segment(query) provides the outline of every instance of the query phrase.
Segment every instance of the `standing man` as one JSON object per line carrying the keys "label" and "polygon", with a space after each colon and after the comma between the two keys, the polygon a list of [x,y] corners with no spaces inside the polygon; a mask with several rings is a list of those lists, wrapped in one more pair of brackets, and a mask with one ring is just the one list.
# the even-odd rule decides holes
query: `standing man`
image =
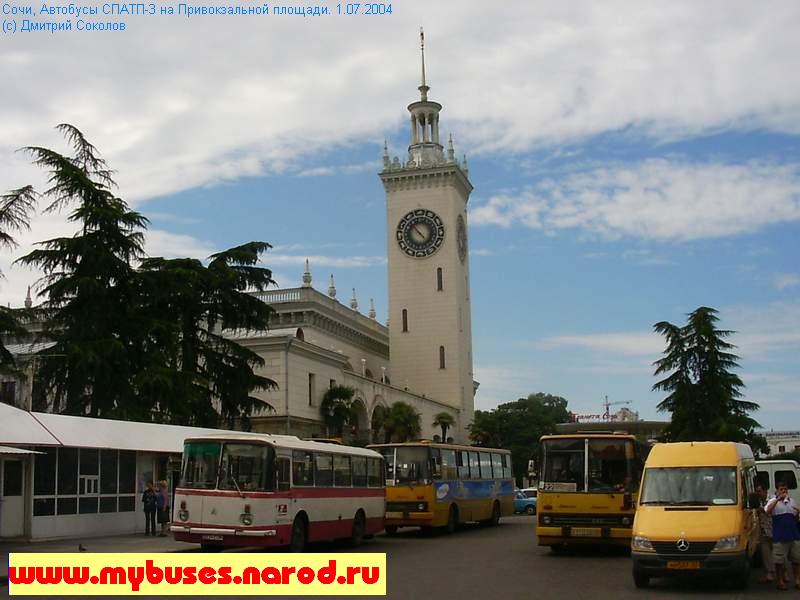
{"label": "standing man", "polygon": [[142,496],[142,500],[145,517],[145,536],[151,535],[156,536],[156,523],[157,501],[156,493],[153,488],[153,483],[148,481]]}
{"label": "standing man", "polygon": [[767,514],[764,508],[767,502],[767,486],[761,483],[756,483],[756,490],[760,503],[757,513],[759,522],[760,538],[759,544],[762,562],[765,572],[759,581],[763,583],[775,581],[775,570],[773,558],[772,519],[771,515]]}
{"label": "standing man", "polygon": [[795,587],[800,590],[800,532],[797,525],[797,519],[800,512],[800,508],[789,495],[786,483],[781,481],[777,483],[777,494],[766,503],[765,511],[772,516],[773,550],[773,557],[777,580],[778,589],[786,590],[785,560],[788,558],[792,565],[795,579]]}

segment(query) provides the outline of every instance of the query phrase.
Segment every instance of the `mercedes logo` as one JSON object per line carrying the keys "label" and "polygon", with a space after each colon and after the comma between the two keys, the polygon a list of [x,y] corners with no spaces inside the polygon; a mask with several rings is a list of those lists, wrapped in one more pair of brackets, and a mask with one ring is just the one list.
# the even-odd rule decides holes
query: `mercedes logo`
{"label": "mercedes logo", "polygon": [[689,542],[684,539],[681,539],[676,542],[676,545],[677,549],[681,552],[686,552],[689,548]]}

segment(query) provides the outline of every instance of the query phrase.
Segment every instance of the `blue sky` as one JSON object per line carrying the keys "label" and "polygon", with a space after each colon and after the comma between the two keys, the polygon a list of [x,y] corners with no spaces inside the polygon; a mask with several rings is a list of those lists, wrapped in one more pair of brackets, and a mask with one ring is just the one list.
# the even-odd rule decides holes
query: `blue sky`
{"label": "blue sky", "polygon": [[[453,133],[458,154],[467,153],[474,190],[469,206],[475,374],[481,385],[475,405],[483,410],[537,391],[563,395],[576,413],[599,413],[602,397],[627,402],[644,417],[658,418],[652,363],[664,347],[651,328],[659,320],[679,321],[701,304],[719,309],[722,327],[734,329],[748,398],[763,405],[756,416],[767,428],[800,428],[800,82],[795,78],[800,4],[774,1],[767,12],[749,2],[591,3],[537,3],[497,10],[477,1],[429,4],[414,0],[396,6],[392,15],[373,19],[216,19],[132,21],[126,34],[0,37],[0,78],[15,82],[15,93],[0,95],[0,188],[9,189],[40,177],[12,150],[26,144],[60,145],[51,127],[66,120],[85,130],[117,170],[121,195],[152,219],[147,249],[153,254],[201,256],[254,238],[275,246],[265,260],[282,286],[298,285],[308,256],[317,288],[325,290],[332,272],[342,300],[355,288],[364,313],[373,297],[381,321],[387,310],[385,197],[377,175],[384,137],[393,155],[404,156],[408,141],[406,105],[418,97],[417,28],[425,25],[431,98],[442,103],[441,131]],[[0,256],[2,301],[19,304],[36,275],[9,265],[35,241],[71,232],[62,215],[39,216],[17,251]],[[64,65],[91,65],[78,76]]]}

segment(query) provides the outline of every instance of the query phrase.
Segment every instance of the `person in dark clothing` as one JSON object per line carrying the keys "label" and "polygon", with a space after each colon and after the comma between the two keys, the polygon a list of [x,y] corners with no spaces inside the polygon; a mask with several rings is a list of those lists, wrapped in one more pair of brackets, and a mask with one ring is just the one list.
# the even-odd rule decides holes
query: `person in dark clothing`
{"label": "person in dark clothing", "polygon": [[158,522],[161,526],[161,530],[158,536],[166,537],[170,519],[170,502],[168,486],[166,481],[161,481],[159,484],[159,488],[156,493],[156,497],[158,516]]}
{"label": "person in dark clothing", "polygon": [[157,501],[156,491],[154,491],[152,482],[147,482],[147,486],[142,496],[142,500],[145,516],[145,535],[156,536],[156,523]]}

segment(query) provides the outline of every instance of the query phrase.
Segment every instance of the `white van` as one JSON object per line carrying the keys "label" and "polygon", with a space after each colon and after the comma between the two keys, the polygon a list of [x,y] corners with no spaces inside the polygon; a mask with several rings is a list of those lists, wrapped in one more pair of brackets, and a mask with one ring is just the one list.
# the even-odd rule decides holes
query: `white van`
{"label": "white van", "polygon": [[798,481],[800,481],[800,466],[795,460],[760,460],[756,462],[757,475],[756,479],[758,483],[765,485],[769,495],[774,494],[776,490],[776,482],[783,481],[790,491],[790,495],[798,495]]}

